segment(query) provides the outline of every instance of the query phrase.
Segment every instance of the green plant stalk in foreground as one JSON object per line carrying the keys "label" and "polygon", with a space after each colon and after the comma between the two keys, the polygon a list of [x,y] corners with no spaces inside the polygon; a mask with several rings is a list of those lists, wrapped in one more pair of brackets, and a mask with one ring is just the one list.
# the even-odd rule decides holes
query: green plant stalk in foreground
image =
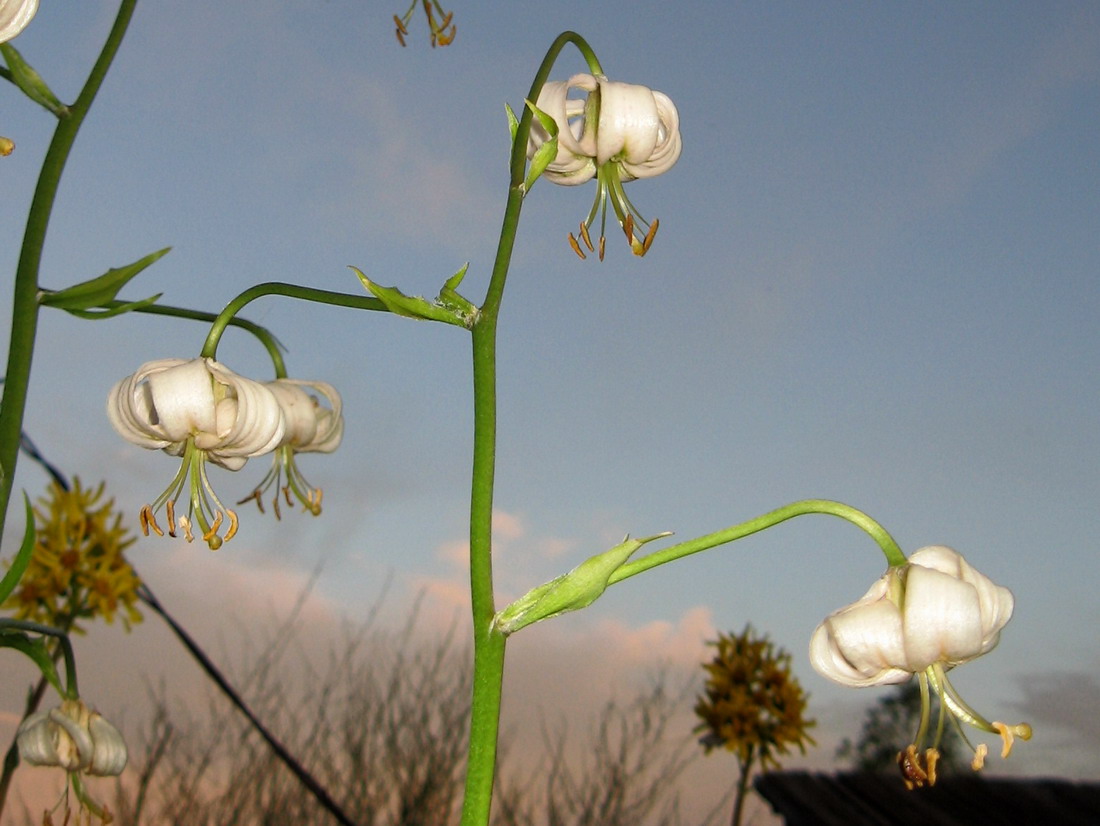
{"label": "green plant stalk in foreground", "polygon": [[[505,654],[505,635],[493,627],[495,607],[492,571],[492,514],[496,451],[496,334],[499,314],[525,192],[526,150],[532,122],[531,108],[525,106],[513,141],[508,195],[490,283],[472,331],[472,354],[474,433],[470,515],[470,579],[474,653],[474,675],[467,766],[461,826],[486,826],[489,822],[496,762]],[[589,45],[577,33],[565,32],[553,42],[534,77],[528,99],[535,102],[560,52],[571,42],[580,50],[594,73],[603,73]]]}
{"label": "green plant stalk in foreground", "polygon": [[37,329],[39,305],[39,271],[49,221],[62,173],[79,130],[98,92],[122,41],[138,0],[122,0],[117,16],[103,48],[75,102],[61,115],[44,160],[29,212],[16,273],[12,313],[12,323],[2,405],[0,405],[0,535],[2,535],[17,462]]}

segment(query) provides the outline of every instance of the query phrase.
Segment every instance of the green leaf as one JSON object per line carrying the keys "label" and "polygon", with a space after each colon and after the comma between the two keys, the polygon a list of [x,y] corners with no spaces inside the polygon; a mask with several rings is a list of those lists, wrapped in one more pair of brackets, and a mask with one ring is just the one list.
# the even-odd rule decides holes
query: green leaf
{"label": "green leaf", "polygon": [[7,65],[11,72],[14,83],[33,101],[44,107],[60,118],[68,116],[69,109],[56,96],[37,72],[27,63],[16,49],[8,43],[1,43],[0,52],[3,56]]}
{"label": "green leaf", "polygon": [[[40,293],[39,304],[69,311],[84,311],[104,306],[114,300],[119,290],[146,268],[169,252],[170,247],[166,247],[123,267],[110,269],[102,275],[59,291]],[[138,306],[146,306],[154,302],[159,295],[133,303]],[[112,308],[110,313],[125,312],[125,309]]]}
{"label": "green leaf", "polygon": [[7,647],[20,651],[33,660],[52,687],[60,694],[64,695],[59,675],[48,647],[42,637],[32,637],[23,632],[6,629],[0,625],[0,648]]}
{"label": "green leaf", "polygon": [[35,546],[36,534],[33,511],[30,500],[24,492],[26,519],[25,535],[21,546],[4,577],[0,582],[0,606],[13,591],[27,569]]}

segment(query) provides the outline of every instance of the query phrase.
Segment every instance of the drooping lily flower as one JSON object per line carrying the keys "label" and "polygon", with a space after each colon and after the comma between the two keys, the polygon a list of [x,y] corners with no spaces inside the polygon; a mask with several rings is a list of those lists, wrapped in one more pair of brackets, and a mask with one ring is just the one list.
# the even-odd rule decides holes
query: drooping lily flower
{"label": "drooping lily flower", "polygon": [[[339,446],[343,432],[342,402],[339,393],[328,383],[285,379],[265,383],[280,405],[286,426],[282,440],[275,450],[275,460],[271,469],[252,493],[238,504],[254,499],[262,513],[263,509],[262,496],[273,484],[276,489],[273,503],[276,519],[280,517],[279,492],[281,491],[288,505],[293,505],[292,494],[313,516],[321,513],[322,489],[312,487],[298,468],[295,461],[295,454],[310,452],[331,453]],[[282,484],[285,472],[286,484]]]}
{"label": "drooping lily flower", "polygon": [[0,0],[0,43],[7,42],[23,31],[37,12],[39,0]]}
{"label": "drooping lily flower", "polygon": [[122,772],[128,760],[127,749],[119,731],[98,713],[90,710],[81,700],[64,700],[59,708],[37,712],[28,716],[20,725],[17,732],[17,743],[21,759],[30,765],[58,766],[69,772],[80,772],[97,776],[116,776]]}
{"label": "drooping lily flower", "polygon": [[[1008,757],[1015,735],[1028,740],[1032,731],[1026,723],[1013,726],[986,720],[963,701],[946,677],[946,671],[992,650],[1013,611],[1013,594],[978,572],[953,550],[943,546],[930,546],[916,551],[905,566],[892,567],[860,600],[830,615],[815,631],[810,644],[810,659],[817,672],[842,685],[857,687],[902,683],[916,673],[921,687],[922,715],[915,741],[898,759],[909,788],[935,783],[935,766],[947,708],[957,728],[960,720],[978,729],[1000,735],[1003,741],[1002,757]],[[930,716],[930,687],[941,699],[940,713],[933,745],[922,754]],[[973,767],[980,770],[986,751],[985,744],[976,747]]]}
{"label": "drooping lily flower", "polygon": [[[169,535],[174,536],[177,524],[189,541],[193,538],[191,527],[194,520],[211,549],[216,549],[237,532],[237,515],[221,503],[207,479],[206,460],[231,470],[239,470],[249,458],[269,453],[281,443],[286,429],[282,409],[273,392],[262,383],[243,378],[212,359],[200,358],[192,360],[166,359],[146,363],[136,373],[116,384],[109,394],[107,408],[109,420],[122,437],[135,444],[183,457],[181,468],[164,493],[141,511],[142,531],[164,535],[154,516],[162,505],[166,507]],[[187,482],[190,489],[188,514],[175,517],[175,503]],[[226,518],[230,522],[223,541],[217,532]]]}
{"label": "drooping lily flower", "polygon": [[[547,82],[542,89],[535,107],[553,118],[558,128],[558,148],[556,156],[542,174],[550,180],[561,185],[580,185],[596,177],[597,191],[592,209],[580,226],[579,239],[570,233],[570,245],[582,259],[586,257],[580,243],[595,251],[589,231],[598,214],[601,220],[598,247],[600,260],[604,255],[606,214],[609,203],[635,254],[644,256],[652,243],[659,221],[646,221],[625,194],[622,184],[636,179],[656,176],[670,169],[679,157],[682,147],[677,109],[667,95],[644,86],[610,81],[601,76],[577,74],[565,82]],[[536,118],[532,124],[528,150],[529,159],[551,136]],[[568,97],[573,89],[587,94],[583,99]]]}

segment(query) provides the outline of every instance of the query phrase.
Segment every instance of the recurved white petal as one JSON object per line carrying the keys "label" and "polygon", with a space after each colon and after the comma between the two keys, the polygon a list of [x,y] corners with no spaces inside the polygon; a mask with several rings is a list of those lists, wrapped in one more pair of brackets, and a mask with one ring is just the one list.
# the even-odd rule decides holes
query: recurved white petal
{"label": "recurved white petal", "polygon": [[[543,173],[549,180],[562,185],[577,185],[585,183],[595,175],[596,134],[594,119],[590,118],[587,100],[569,98],[570,91],[575,88],[591,94],[599,85],[592,75],[576,75],[566,82],[546,82],[535,105],[554,120],[558,128],[558,146],[556,156]],[[540,146],[551,137],[536,118],[532,123],[527,154],[530,159]]]}
{"label": "recurved white petal", "polygon": [[980,609],[976,590],[971,585],[945,573],[912,563],[908,569],[905,592],[903,615],[906,666],[910,672],[918,672],[937,662],[950,666],[965,662],[981,654],[982,632]]}
{"label": "recurved white petal", "polygon": [[38,9],[39,0],[0,0],[0,44],[15,37],[28,25]]}
{"label": "recurved white petal", "polygon": [[1005,587],[997,585],[967,562],[957,551],[945,546],[928,546],[917,551],[911,556],[910,563],[933,569],[955,577],[973,586],[977,594],[982,630],[981,654],[993,649],[999,640],[999,632],[1011,618],[1014,608],[1013,594]]}
{"label": "recurved white petal", "polygon": [[88,719],[86,707],[79,703],[65,702],[61,708],[49,710],[48,714],[52,729],[59,765],[68,771],[86,770],[91,764],[94,751],[94,745],[91,734],[87,727]]}
{"label": "recurved white petal", "polygon": [[280,444],[286,428],[279,404],[273,393],[262,383],[241,377],[217,362],[207,359],[207,369],[221,387],[216,394],[219,398],[217,405],[215,438],[207,448],[196,439],[196,445],[207,450],[211,459],[220,463],[222,459],[247,458],[262,455],[271,451]]}
{"label": "recurved white petal", "polygon": [[92,713],[88,728],[93,744],[92,760],[86,770],[89,774],[100,776],[118,776],[126,766],[128,758],[127,748],[120,732],[109,722],[98,713]]}
{"label": "recurved white petal", "polygon": [[213,385],[205,359],[195,359],[181,364],[149,371],[149,365],[144,365],[135,378],[144,374],[146,381],[138,386],[140,405],[139,410],[145,413],[151,430],[163,434],[163,438],[173,442],[182,442],[192,435],[211,433],[216,429]]}
{"label": "recurved white petal", "polygon": [[652,91],[657,110],[658,124],[656,141],[653,149],[645,160],[638,163],[623,160],[624,180],[651,177],[661,174],[669,169],[677,162],[682,150],[682,140],[679,128],[678,111],[669,97],[658,91]]}
{"label": "recurved white petal", "polygon": [[57,749],[51,729],[51,724],[48,711],[40,711],[27,716],[20,725],[17,731],[16,739],[21,759],[30,765],[58,765]]}
{"label": "recurved white petal", "polygon": [[902,667],[905,661],[901,613],[888,596],[892,573],[888,573],[860,600],[830,615],[815,631],[810,643],[810,658],[815,670],[827,678],[844,685],[859,687],[904,682],[911,673]]}
{"label": "recurved white petal", "polygon": [[[286,428],[281,444],[290,444],[296,452],[333,452],[338,446],[342,438],[343,426],[341,397],[334,387],[326,383],[287,379],[279,379],[266,384],[280,404],[286,424]],[[322,398],[327,402],[327,406],[321,402]]]}
{"label": "recurved white petal", "polygon": [[149,373],[185,364],[183,359],[165,359],[146,363],[136,373],[121,380],[114,385],[108,396],[107,411],[110,422],[117,432],[125,439],[140,446],[151,449],[166,448],[176,440],[167,437],[156,416],[146,379]]}
{"label": "recurved white petal", "polygon": [[629,164],[641,164],[649,159],[657,145],[659,126],[657,107],[653,92],[648,87],[601,79],[599,83],[600,103],[597,136],[596,162],[599,167],[613,159]]}

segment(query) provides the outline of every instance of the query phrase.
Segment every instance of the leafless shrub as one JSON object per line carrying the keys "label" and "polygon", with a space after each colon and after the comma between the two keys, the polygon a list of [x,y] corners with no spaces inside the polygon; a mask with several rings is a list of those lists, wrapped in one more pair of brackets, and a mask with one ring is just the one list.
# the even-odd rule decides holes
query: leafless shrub
{"label": "leafless shrub", "polygon": [[581,743],[571,743],[568,726],[563,723],[552,730],[543,723],[544,757],[528,778],[501,778],[493,826],[675,826],[681,822],[676,784],[683,771],[694,758],[692,736],[671,733],[669,728],[691,694],[688,686],[670,692],[667,675],[660,674],[628,703],[610,700],[601,709],[589,736]]}
{"label": "leafless shrub", "polygon": [[[345,628],[320,665],[292,626],[285,624],[261,647],[242,658],[252,664],[235,683],[252,711],[337,802],[349,820],[360,826],[415,826],[447,823],[453,818],[460,790],[470,692],[469,656],[448,634],[428,644],[416,639],[415,617],[399,632]],[[336,821],[301,785],[249,722],[219,694],[210,693],[205,715],[173,703],[161,693],[154,696],[154,719],[132,756],[138,785],[120,786],[113,807],[119,826],[162,824],[217,826],[299,823],[321,824]],[[282,662],[291,650],[297,650],[295,668]]]}
{"label": "leafless shrub", "polygon": [[[359,826],[438,826],[458,822],[472,678],[468,649],[449,634],[426,640],[416,632],[416,611],[400,631],[346,626],[333,642],[320,646],[302,635],[297,610],[258,644],[246,644],[240,673],[229,676],[250,711],[334,801],[337,814],[318,803],[242,713],[211,688],[204,708],[170,697],[163,687],[150,692],[155,712],[131,748],[131,766],[111,803],[117,826],[281,826],[288,823],[341,823]],[[695,754],[687,725],[682,736],[669,728],[680,721],[691,692],[688,686],[670,692],[666,675],[658,675],[630,701],[609,700],[592,721],[588,738],[574,738],[567,725],[543,723],[544,753],[535,768],[522,769],[505,758],[492,826],[677,826],[680,822],[676,781]]]}

